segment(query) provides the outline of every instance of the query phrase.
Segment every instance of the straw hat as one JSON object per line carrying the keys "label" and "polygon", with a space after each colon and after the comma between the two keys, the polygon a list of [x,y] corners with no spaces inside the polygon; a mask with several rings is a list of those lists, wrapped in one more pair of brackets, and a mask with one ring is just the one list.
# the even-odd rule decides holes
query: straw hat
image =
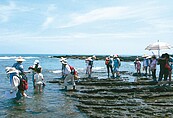
{"label": "straw hat", "polygon": [[145,58],[149,56],[148,55],[145,54],[141,57]]}
{"label": "straw hat", "polygon": [[87,60],[92,61],[92,57],[88,57]]}
{"label": "straw hat", "polygon": [[39,64],[39,60],[35,60],[34,63],[35,64]]}
{"label": "straw hat", "polygon": [[25,59],[24,59],[20,56],[16,59],[14,60],[21,62],[25,61]]}
{"label": "straw hat", "polygon": [[117,58],[119,56],[116,54],[113,56]]}
{"label": "straw hat", "polygon": [[94,59],[96,59],[96,56],[94,55],[91,57]]}
{"label": "straw hat", "polygon": [[150,56],[145,57],[148,59],[151,59],[153,57],[149,55]]}
{"label": "straw hat", "polygon": [[66,58],[62,57],[61,56],[60,62],[65,61],[66,61]]}
{"label": "straw hat", "polygon": [[7,74],[13,73],[17,73],[18,75],[19,71],[17,70],[13,67],[9,68],[6,72],[7,72]]}

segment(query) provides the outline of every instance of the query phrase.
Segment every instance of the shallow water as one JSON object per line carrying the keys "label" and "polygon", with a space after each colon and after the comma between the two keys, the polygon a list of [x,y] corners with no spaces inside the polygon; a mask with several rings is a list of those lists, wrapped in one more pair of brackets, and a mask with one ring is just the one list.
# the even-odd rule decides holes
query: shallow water
{"label": "shallow water", "polygon": [[[63,86],[56,83],[46,83],[46,85],[42,93],[35,93],[32,86],[31,75],[32,74],[27,74],[29,81],[29,89],[25,92],[32,98],[22,98],[21,100],[17,101],[6,99],[4,96],[5,91],[9,90],[10,86],[9,81],[6,75],[5,71],[5,67],[10,66],[12,66],[15,61],[14,59],[19,56],[20,55],[17,55],[0,55],[0,117],[4,118],[5,117],[36,117],[46,118],[50,117],[52,118],[56,117],[77,118],[81,118],[86,117],[85,114],[80,112],[76,107],[77,102],[74,98],[67,96],[66,97],[66,92],[62,90]],[[48,57],[52,55],[21,55],[20,56],[23,56],[26,60],[27,61],[23,62],[24,68],[26,71],[29,66],[33,65],[34,60],[36,59],[40,60],[41,65],[43,69],[43,74],[46,82],[47,81],[52,80],[61,76],[61,64],[57,58],[50,58]],[[93,70],[94,72],[92,76],[97,76],[100,78],[107,78],[106,67],[105,69],[104,61],[99,60],[101,61],[94,61],[94,66]],[[72,59],[68,59],[68,63],[73,66],[77,69],[80,77],[85,77],[85,69],[86,65],[84,60]],[[133,62],[122,62],[122,64],[120,70],[127,71],[130,73],[135,71],[134,68]],[[129,79],[129,81],[134,81],[135,79],[136,78],[129,75],[123,75],[121,76]]]}

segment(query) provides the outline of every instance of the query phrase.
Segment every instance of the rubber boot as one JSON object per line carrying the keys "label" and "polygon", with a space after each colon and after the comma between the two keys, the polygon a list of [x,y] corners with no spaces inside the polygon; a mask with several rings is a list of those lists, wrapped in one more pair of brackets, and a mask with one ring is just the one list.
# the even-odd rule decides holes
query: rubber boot
{"label": "rubber boot", "polygon": [[65,90],[67,90],[67,86],[65,86]]}
{"label": "rubber boot", "polygon": [[73,90],[76,90],[76,88],[77,87],[73,86]]}

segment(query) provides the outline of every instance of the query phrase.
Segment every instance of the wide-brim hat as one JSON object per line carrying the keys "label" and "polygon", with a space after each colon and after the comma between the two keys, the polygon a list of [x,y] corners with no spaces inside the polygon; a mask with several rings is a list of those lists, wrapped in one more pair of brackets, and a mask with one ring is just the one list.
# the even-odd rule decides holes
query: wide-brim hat
{"label": "wide-brim hat", "polygon": [[96,56],[94,55],[91,57],[94,59],[96,59]]}
{"label": "wide-brim hat", "polygon": [[114,57],[118,57],[117,53],[116,55],[115,53]]}
{"label": "wide-brim hat", "polygon": [[65,61],[66,61],[66,58],[62,57],[61,56],[60,62]]}
{"label": "wide-brim hat", "polygon": [[14,60],[18,61],[22,62],[27,60],[23,59],[21,56],[19,57],[16,59]]}
{"label": "wide-brim hat", "polygon": [[19,71],[13,67],[9,68],[6,72],[8,73],[6,74],[15,73],[19,73]]}
{"label": "wide-brim hat", "polygon": [[91,61],[92,59],[92,57],[88,57],[87,60]]}
{"label": "wide-brim hat", "polygon": [[149,55],[150,56],[145,57],[148,59],[151,59],[153,57]]}
{"label": "wide-brim hat", "polygon": [[39,60],[35,60],[34,63],[35,64],[39,64]]}
{"label": "wide-brim hat", "polygon": [[149,56],[148,55],[145,54],[141,57],[145,58]]}

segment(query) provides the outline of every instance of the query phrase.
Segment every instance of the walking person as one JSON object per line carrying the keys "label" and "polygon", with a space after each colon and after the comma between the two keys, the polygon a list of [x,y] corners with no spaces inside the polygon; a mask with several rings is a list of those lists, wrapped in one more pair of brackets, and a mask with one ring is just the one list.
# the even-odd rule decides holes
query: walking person
{"label": "walking person", "polygon": [[14,60],[18,61],[12,65],[14,66],[11,67],[13,67],[19,71],[20,81],[21,81],[19,87],[18,87],[22,95],[22,96],[26,97],[27,96],[25,92],[24,91],[28,89],[28,84],[27,80],[28,82],[27,78],[26,73],[29,73],[24,71],[24,66],[23,68],[22,62],[26,60],[24,59],[20,56],[21,57],[19,57],[16,59]]}
{"label": "walking person", "polygon": [[113,79],[114,77],[113,69],[112,62],[113,62],[111,58],[110,57],[106,57],[105,64],[107,69],[108,77],[109,79],[109,74],[111,70],[112,76]]}
{"label": "walking person", "polygon": [[11,87],[10,92],[5,92],[6,97],[9,99],[13,98],[17,100],[19,100],[22,96],[20,90],[18,88],[20,84],[19,71],[12,67],[7,67],[6,69],[6,73],[7,73],[9,78]]}
{"label": "walking person", "polygon": [[76,88],[76,86],[74,78],[74,72],[71,71],[70,66],[67,62],[67,60],[63,60],[59,62],[63,63],[62,64],[62,72],[65,78],[64,80],[65,90],[67,90],[67,85],[69,80],[71,80],[71,82],[73,86],[73,90],[77,89]]}
{"label": "walking person", "polygon": [[152,61],[150,65],[150,68],[152,73],[152,77],[153,81],[157,82],[155,81],[157,81],[156,78],[156,67],[157,63],[156,56],[154,54],[152,57]]}
{"label": "walking person", "polygon": [[115,56],[114,54],[113,62],[114,74],[116,74],[116,78],[119,78],[120,76],[119,68],[121,65],[120,58],[119,60],[117,53]]}

